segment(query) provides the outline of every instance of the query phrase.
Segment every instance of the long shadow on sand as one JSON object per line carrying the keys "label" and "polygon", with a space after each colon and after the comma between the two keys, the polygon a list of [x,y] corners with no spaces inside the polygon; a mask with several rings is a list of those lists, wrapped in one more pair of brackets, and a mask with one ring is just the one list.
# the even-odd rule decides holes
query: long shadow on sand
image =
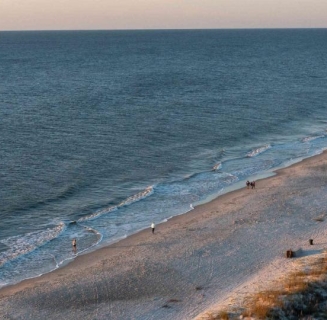
{"label": "long shadow on sand", "polygon": [[319,249],[313,250],[315,249],[309,250],[304,250],[301,248],[295,251],[294,252],[294,258],[299,258],[309,256],[320,254],[325,250],[323,249],[321,249],[317,250]]}

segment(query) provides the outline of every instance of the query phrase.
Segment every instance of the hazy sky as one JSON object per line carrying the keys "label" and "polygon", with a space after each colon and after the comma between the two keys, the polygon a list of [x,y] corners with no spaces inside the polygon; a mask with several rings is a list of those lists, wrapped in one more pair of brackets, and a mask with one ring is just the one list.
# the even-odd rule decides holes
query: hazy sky
{"label": "hazy sky", "polygon": [[295,28],[327,27],[327,0],[50,0],[0,0],[0,30],[45,30],[90,29],[158,29],[203,28]]}

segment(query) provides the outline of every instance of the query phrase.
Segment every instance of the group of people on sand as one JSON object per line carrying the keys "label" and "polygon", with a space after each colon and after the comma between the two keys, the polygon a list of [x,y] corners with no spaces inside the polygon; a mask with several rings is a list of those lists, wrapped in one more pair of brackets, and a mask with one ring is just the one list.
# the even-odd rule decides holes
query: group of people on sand
{"label": "group of people on sand", "polygon": [[246,183],[247,189],[249,189],[251,185],[251,190],[252,189],[255,189],[255,181],[250,182],[249,179]]}

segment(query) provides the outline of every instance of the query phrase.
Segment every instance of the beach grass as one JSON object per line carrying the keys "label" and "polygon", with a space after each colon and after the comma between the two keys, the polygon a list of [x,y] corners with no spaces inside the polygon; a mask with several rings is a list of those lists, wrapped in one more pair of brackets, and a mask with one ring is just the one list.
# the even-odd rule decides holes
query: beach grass
{"label": "beach grass", "polygon": [[306,265],[304,270],[295,271],[285,276],[285,278],[274,284],[274,288],[252,294],[251,296],[245,298],[243,306],[236,308],[230,305],[229,310],[225,309],[214,313],[208,313],[208,320],[258,319],[327,319],[327,257],[323,256],[315,259],[310,265]]}

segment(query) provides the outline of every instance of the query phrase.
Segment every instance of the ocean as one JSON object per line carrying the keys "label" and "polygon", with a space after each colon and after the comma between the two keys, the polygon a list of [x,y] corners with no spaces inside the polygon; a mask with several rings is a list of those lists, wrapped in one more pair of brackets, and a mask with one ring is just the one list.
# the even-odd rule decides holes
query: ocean
{"label": "ocean", "polygon": [[[0,32],[0,286],[11,284],[54,270],[79,255],[116,241],[143,229],[189,211],[197,204],[222,193],[239,183],[320,153],[327,148],[327,58],[327,29],[264,29],[260,30],[183,30]],[[77,253],[73,252],[71,242],[76,237]]]}

